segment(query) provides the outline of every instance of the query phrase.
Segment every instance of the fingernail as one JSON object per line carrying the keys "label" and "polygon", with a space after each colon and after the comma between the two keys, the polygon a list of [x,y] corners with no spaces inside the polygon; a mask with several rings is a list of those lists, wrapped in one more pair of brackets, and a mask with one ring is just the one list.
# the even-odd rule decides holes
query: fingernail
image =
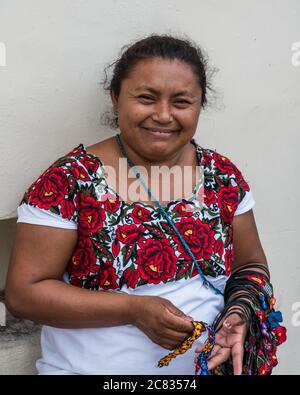
{"label": "fingernail", "polygon": [[231,325],[229,322],[225,321],[224,324],[225,327],[229,329],[230,329]]}

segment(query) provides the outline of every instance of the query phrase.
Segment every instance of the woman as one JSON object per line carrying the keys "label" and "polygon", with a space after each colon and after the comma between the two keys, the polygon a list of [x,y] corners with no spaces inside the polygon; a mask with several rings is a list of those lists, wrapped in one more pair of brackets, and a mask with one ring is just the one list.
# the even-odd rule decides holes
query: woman
{"label": "woman", "polygon": [[[206,62],[199,48],[187,41],[168,36],[150,36],[128,47],[114,66],[114,72],[109,88],[120,134],[86,148],[82,143],[49,167],[32,185],[25,194],[18,209],[17,233],[6,288],[6,303],[12,314],[43,324],[41,343],[43,356],[37,363],[38,373],[43,374],[190,374],[194,373],[194,352],[204,354],[201,338],[184,354],[172,361],[168,367],[158,368],[157,362],[191,335],[196,320],[214,324],[217,330],[216,344],[208,359],[208,369],[213,373],[251,373],[243,348],[251,345],[254,317],[262,317],[254,323],[266,325],[266,317],[255,313],[261,308],[255,298],[259,293],[251,284],[268,281],[267,261],[259,239],[252,210],[254,201],[248,185],[235,165],[227,158],[211,150],[203,148],[193,140],[201,110],[207,102]],[[283,341],[285,330],[277,321],[274,334],[269,326],[265,327],[266,336],[254,346],[257,353],[264,352],[254,374],[270,373],[276,362],[276,345]],[[164,192],[162,178],[152,171],[158,168],[180,170],[170,180],[169,197]],[[192,186],[192,194],[186,196],[176,187],[181,184]],[[227,291],[229,275],[234,287]],[[202,185],[199,169],[204,173],[204,190]],[[143,194],[142,190],[151,184],[151,190]]]}

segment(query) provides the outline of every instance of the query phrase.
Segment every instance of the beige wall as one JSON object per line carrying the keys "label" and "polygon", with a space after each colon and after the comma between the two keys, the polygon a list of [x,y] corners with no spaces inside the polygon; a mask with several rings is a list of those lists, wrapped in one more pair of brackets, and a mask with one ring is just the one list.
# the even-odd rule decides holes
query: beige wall
{"label": "beige wall", "polygon": [[[198,142],[229,156],[244,173],[251,186],[257,203],[255,213],[262,241],[269,260],[278,307],[283,313],[288,331],[289,341],[280,348],[278,374],[300,373],[300,324],[295,318],[293,308],[300,299],[300,268],[298,255],[299,235],[299,185],[298,181],[299,153],[300,68],[297,53],[292,63],[292,45],[300,41],[300,4],[298,0],[195,0],[109,1],[28,0],[24,2],[13,0],[2,0],[0,4],[0,40],[6,47],[6,67],[0,67],[0,156],[1,160],[0,173],[1,188],[0,201],[0,218],[13,218],[16,214],[15,210],[25,188],[56,158],[81,142],[88,144],[108,137],[111,132],[100,125],[100,113],[107,107],[107,101],[99,85],[104,66],[115,58],[121,46],[138,37],[151,32],[185,33],[204,46],[210,55],[211,63],[220,69],[214,81],[219,95],[214,107],[201,115],[197,135]],[[7,259],[14,231],[14,220],[0,221],[0,285],[2,289],[6,271]]]}

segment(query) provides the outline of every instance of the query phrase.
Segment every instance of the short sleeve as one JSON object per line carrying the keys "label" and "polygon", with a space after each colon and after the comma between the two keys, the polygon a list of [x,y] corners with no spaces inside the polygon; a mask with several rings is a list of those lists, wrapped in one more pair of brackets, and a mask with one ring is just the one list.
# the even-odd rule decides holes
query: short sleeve
{"label": "short sleeve", "polygon": [[62,228],[67,229],[78,229],[77,223],[73,220],[68,219],[53,213],[51,211],[42,209],[36,206],[37,207],[24,203],[17,208],[17,212],[18,216],[17,223],[24,223],[54,227]]}
{"label": "short sleeve", "polygon": [[18,222],[50,226],[71,229],[77,229],[78,220],[80,183],[82,179],[89,180],[89,175],[84,166],[71,155],[75,150],[69,154],[59,159],[53,164],[28,188],[23,197],[18,208]]}
{"label": "short sleeve", "polygon": [[254,207],[255,203],[255,201],[251,190],[249,188],[249,191],[247,191],[242,199],[239,203],[234,215],[235,216],[242,214],[250,210]]}
{"label": "short sleeve", "polygon": [[238,205],[234,215],[235,216],[242,214],[250,210],[254,207],[255,203],[255,201],[251,190],[249,184],[245,179],[240,170],[233,164],[232,163],[233,168],[233,172],[235,179],[235,181],[238,187]]}

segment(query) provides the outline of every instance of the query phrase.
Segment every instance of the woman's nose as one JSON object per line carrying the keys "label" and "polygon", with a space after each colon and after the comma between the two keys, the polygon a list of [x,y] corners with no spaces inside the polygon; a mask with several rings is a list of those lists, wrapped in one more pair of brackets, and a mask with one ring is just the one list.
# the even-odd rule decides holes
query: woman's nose
{"label": "woman's nose", "polygon": [[152,115],[152,119],[155,121],[162,123],[168,123],[172,121],[172,112],[171,108],[168,103],[157,103],[155,107],[154,111]]}

